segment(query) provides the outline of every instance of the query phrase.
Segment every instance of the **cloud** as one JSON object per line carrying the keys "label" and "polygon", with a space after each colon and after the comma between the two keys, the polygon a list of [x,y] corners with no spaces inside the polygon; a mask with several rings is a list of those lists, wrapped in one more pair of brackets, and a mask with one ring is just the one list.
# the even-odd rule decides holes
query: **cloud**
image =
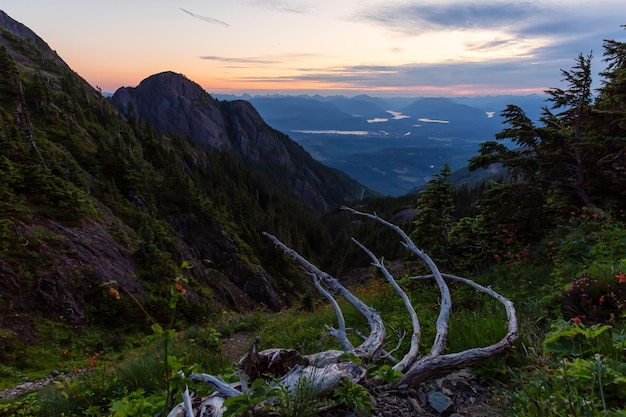
{"label": "cloud", "polygon": [[301,68],[297,74],[284,77],[250,77],[245,80],[266,83],[274,82],[276,84],[301,81],[312,82],[338,89],[361,91],[366,90],[394,90],[400,92],[412,91],[418,94],[427,94],[448,95],[455,91],[464,94],[481,94],[503,92],[524,94],[529,93],[540,93],[550,88],[559,86],[562,78],[559,69],[572,67],[575,57],[559,66],[563,62],[534,62],[531,58],[522,57],[514,59],[502,59],[483,62],[451,62],[443,64],[430,63],[426,64],[419,63],[396,66],[362,66],[331,67],[323,69]]}
{"label": "cloud", "polygon": [[[362,9],[353,14],[353,19],[379,26],[403,36],[419,36],[427,33],[457,30],[464,31],[494,31],[494,40],[464,44],[467,50],[478,52],[516,51],[510,55],[483,62],[449,62],[437,64],[417,64],[395,67],[395,76],[373,77],[382,85],[390,84],[409,85],[431,84],[436,86],[455,85],[507,85],[528,88],[548,88],[558,86],[561,79],[561,69],[570,69],[577,55],[594,52],[595,58],[593,62],[594,78],[599,81],[597,73],[605,69],[601,57],[603,39],[623,39],[625,31],[621,27],[626,10],[626,3],[615,0],[599,2],[570,1],[566,2],[540,2],[514,1],[510,3],[498,2],[468,2],[461,0],[431,2],[425,1],[398,1]],[[518,45],[527,45],[523,48],[508,48]]]}
{"label": "cloud", "polygon": [[[382,27],[395,34],[407,37],[419,36],[430,32],[459,31],[469,32],[482,31],[493,32],[493,38],[479,41],[480,37],[466,36],[465,49],[473,53],[465,56],[481,56],[480,61],[460,58],[438,63],[413,62],[402,65],[339,65],[324,68],[308,67],[295,67],[297,59],[311,54],[290,54],[241,58],[209,56],[200,58],[235,66],[265,65],[280,66],[290,74],[282,76],[245,77],[239,79],[251,82],[283,84],[298,83],[348,91],[380,90],[429,95],[445,95],[455,91],[465,94],[480,94],[504,92],[515,93],[538,93],[547,89],[561,86],[562,76],[560,69],[570,69],[579,53],[594,52],[593,68],[596,84],[600,79],[598,73],[604,69],[601,55],[603,39],[623,39],[622,17],[626,14],[626,4],[621,0],[606,0],[598,4],[576,0],[556,3],[549,0],[540,2],[518,1],[507,3],[487,1],[468,3],[462,0],[427,2],[430,0],[398,0],[390,2],[370,2],[351,15],[350,20]],[[279,11],[304,12],[305,8],[295,8],[282,1],[262,0],[238,0],[255,6]],[[403,53],[405,49],[393,44],[387,49],[394,53]]]}
{"label": "cloud", "polygon": [[198,15],[187,10],[182,8],[180,8],[180,10],[189,15],[197,19],[207,22],[207,23],[216,24],[228,27],[230,25],[229,24],[220,20],[205,16],[199,15]]}
{"label": "cloud", "polygon": [[470,42],[466,42],[465,45],[468,50],[475,51],[486,51],[508,47],[517,45],[520,41],[513,39],[495,39],[490,41],[480,42],[476,42],[472,43]]}
{"label": "cloud", "polygon": [[259,65],[281,65],[289,63],[291,61],[308,58],[317,58],[323,55],[319,54],[305,53],[283,53],[285,54],[270,55],[259,57],[230,57],[206,55],[198,58],[205,60],[228,64],[234,64],[230,66],[236,67],[240,66],[245,68],[249,68],[250,64]]}
{"label": "cloud", "polygon": [[274,11],[285,12],[300,14],[308,13],[311,11],[305,6],[299,5],[289,2],[285,2],[277,0],[246,0],[245,3],[252,6]]}
{"label": "cloud", "polygon": [[471,3],[460,1],[453,3],[442,3],[430,4],[421,2],[386,4],[355,13],[355,19],[370,22],[384,26],[390,30],[402,32],[411,35],[417,35],[436,30],[491,29],[505,26],[513,27],[527,20],[541,15],[545,12],[540,6],[526,2],[516,3]]}
{"label": "cloud", "polygon": [[446,2],[429,3],[425,1],[408,1],[383,4],[355,11],[352,18],[357,21],[368,22],[407,36],[416,36],[432,31],[469,30],[498,30],[520,37],[578,37],[585,34],[595,33],[618,28],[623,22],[623,16],[626,11],[626,4],[616,0],[597,2],[570,1],[566,3],[549,1],[537,2],[524,1],[502,2],[469,2],[462,0],[454,0]]}
{"label": "cloud", "polygon": [[199,58],[204,60],[215,61],[225,63],[239,64],[243,65],[247,67],[251,64],[276,64],[281,62],[279,61],[262,59],[260,58],[236,58],[230,57],[208,56],[200,56]]}

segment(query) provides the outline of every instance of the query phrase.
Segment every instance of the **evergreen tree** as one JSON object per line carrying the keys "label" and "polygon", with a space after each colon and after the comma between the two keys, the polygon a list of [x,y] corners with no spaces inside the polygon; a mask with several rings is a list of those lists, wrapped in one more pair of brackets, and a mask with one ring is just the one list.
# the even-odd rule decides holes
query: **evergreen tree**
{"label": "evergreen tree", "polygon": [[605,206],[615,212],[620,212],[624,215],[626,195],[626,133],[626,72],[626,43],[613,40],[604,40],[604,60],[607,64],[606,70],[600,74],[603,76],[602,86],[599,90],[599,95],[596,101],[595,112],[596,123],[594,127],[602,143],[602,152],[598,162],[600,178],[604,185],[601,189],[604,193]]}
{"label": "evergreen tree", "polygon": [[19,93],[18,84],[19,86],[19,73],[15,61],[9,53],[3,44],[0,48],[0,105],[8,104],[13,106]]}
{"label": "evergreen tree", "polygon": [[[606,208],[607,188],[616,183],[604,174],[602,166],[606,165],[607,140],[598,129],[598,112],[593,100],[591,72],[591,54],[585,56],[580,54],[571,70],[562,70],[565,88],[553,88],[546,91],[551,108],[544,108],[540,127],[534,125],[520,108],[510,105],[502,114],[508,127],[496,135],[497,141],[512,140],[513,147],[495,141],[481,144],[480,154],[470,160],[470,170],[485,168],[494,163],[500,163],[509,170],[511,184],[502,196],[502,203],[487,204],[489,210],[502,210],[506,200],[518,200],[531,189],[535,206],[554,213],[562,218],[569,216],[571,210],[585,206]],[[614,142],[612,153],[613,157],[623,154],[623,134],[619,134],[620,139]],[[523,215],[518,209],[516,213],[508,213],[508,217],[523,219]],[[613,171],[614,177],[619,168]],[[526,213],[533,216],[537,213]],[[603,117],[608,117],[606,111]]]}
{"label": "evergreen tree", "polygon": [[[592,195],[593,178],[597,176],[596,163],[602,144],[598,142],[593,129],[592,106],[593,102],[591,70],[592,54],[585,56],[581,54],[577,57],[575,66],[569,71],[561,70],[568,89],[553,88],[546,91],[549,102],[553,103],[551,109],[545,109],[542,121],[545,126],[542,130],[540,161],[544,176],[549,179],[558,197],[569,200],[576,205],[597,206]],[[558,110],[555,115],[551,110]],[[578,204],[572,196],[578,199]]]}
{"label": "evergreen tree", "polygon": [[450,181],[451,169],[449,165],[445,164],[437,175],[436,173],[433,179],[429,181],[424,189],[420,194],[417,203],[417,211],[413,221],[414,229],[410,237],[418,246],[423,247],[436,262],[446,262],[449,243],[448,236],[451,226],[454,221],[453,213],[455,209],[454,202],[455,187]]}

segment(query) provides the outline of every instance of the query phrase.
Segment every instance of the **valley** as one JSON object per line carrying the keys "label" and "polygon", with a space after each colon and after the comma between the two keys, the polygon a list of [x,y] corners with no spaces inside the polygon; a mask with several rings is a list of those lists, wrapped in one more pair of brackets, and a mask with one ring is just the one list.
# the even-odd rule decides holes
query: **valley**
{"label": "valley", "polygon": [[[401,196],[422,187],[447,163],[454,171],[466,167],[470,158],[475,156],[482,142],[491,140],[503,127],[500,113],[509,103],[524,106],[530,116],[537,119],[546,98],[540,95],[518,96],[446,98],[383,98],[361,95],[356,97],[286,96],[246,97],[268,124],[284,133],[304,147],[316,160],[346,173],[367,187],[387,196]],[[237,97],[216,95],[216,98],[233,100]]]}
{"label": "valley", "polygon": [[385,195],[394,196],[404,195],[425,184],[447,162],[454,171],[465,167],[469,158],[475,155],[479,144],[470,142],[453,146],[452,141],[442,140],[438,144],[434,139],[422,138],[392,137],[377,135],[362,135],[290,132],[290,137],[303,146],[314,158],[327,165],[342,171],[368,187]]}
{"label": "valley", "polygon": [[36,390],[0,400],[0,416],[19,417],[211,415],[215,417],[270,416],[295,417],[516,416],[626,416],[626,138],[623,131],[626,118],[626,42],[605,41],[605,79],[597,91],[591,88],[591,56],[579,55],[561,87],[544,91],[551,107],[538,119],[544,96],[382,98],[366,96],[214,96],[185,75],[172,71],[159,72],[109,95],[88,83],[32,31],[0,10],[0,390],[24,385]]}

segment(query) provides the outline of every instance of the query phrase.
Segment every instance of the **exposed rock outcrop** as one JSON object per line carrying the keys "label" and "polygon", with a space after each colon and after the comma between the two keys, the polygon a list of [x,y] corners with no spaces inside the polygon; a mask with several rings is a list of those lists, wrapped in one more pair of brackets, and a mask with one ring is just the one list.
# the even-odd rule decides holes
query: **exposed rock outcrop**
{"label": "exposed rock outcrop", "polygon": [[286,136],[267,125],[249,102],[241,100],[220,102],[214,99],[197,84],[181,75],[173,72],[164,72],[146,78],[136,88],[124,87],[117,90],[111,100],[126,117],[136,117],[142,120],[148,120],[166,134],[176,133],[189,138],[195,143],[207,148],[232,151],[240,158],[258,175],[264,177],[271,183],[283,189],[318,211],[323,212],[362,196],[364,188],[354,180],[342,173],[317,162],[299,145]]}

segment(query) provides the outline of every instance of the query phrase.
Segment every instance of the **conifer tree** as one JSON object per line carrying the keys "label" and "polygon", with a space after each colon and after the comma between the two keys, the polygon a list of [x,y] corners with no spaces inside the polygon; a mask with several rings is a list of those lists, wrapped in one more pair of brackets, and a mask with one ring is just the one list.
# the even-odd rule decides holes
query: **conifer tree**
{"label": "conifer tree", "polygon": [[434,259],[445,262],[448,248],[448,234],[454,219],[454,195],[455,187],[450,181],[451,169],[448,164],[444,164],[439,173],[434,175],[433,179],[429,181],[424,189],[420,194],[417,203],[417,211],[413,221],[414,229],[411,235],[411,239],[426,250]]}
{"label": "conifer tree", "polygon": [[[592,107],[593,103],[591,68],[592,54],[585,56],[581,54],[577,57],[575,66],[570,71],[562,70],[567,89],[553,88],[546,91],[552,104],[551,109],[545,109],[542,121],[545,126],[542,131],[540,161],[544,176],[551,180],[552,188],[560,199],[571,200],[574,205],[597,206],[592,194],[590,181],[597,175],[596,162],[601,145],[596,139],[593,129]],[[578,203],[571,197],[577,197]]]}
{"label": "conifer tree", "polygon": [[19,73],[15,61],[9,53],[3,44],[0,48],[0,104],[14,104],[19,93],[18,87]]}
{"label": "conifer tree", "polygon": [[613,40],[604,40],[604,60],[607,64],[606,70],[601,73],[603,77],[602,86],[599,90],[599,95],[596,101],[595,115],[596,121],[594,127],[602,143],[602,154],[598,161],[598,165],[603,186],[604,197],[607,201],[606,205],[611,209],[624,211],[626,196],[626,137],[624,133],[626,129],[626,43]]}

